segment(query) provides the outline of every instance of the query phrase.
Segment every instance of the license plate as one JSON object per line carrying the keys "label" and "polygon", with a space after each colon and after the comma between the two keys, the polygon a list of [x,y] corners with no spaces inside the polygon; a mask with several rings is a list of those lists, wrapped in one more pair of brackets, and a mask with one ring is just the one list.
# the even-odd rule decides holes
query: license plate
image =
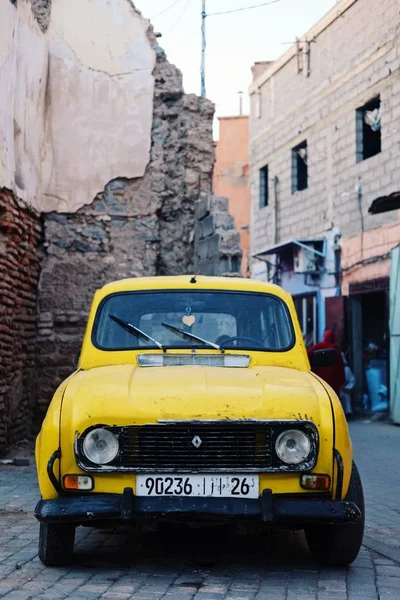
{"label": "license plate", "polygon": [[234,497],[258,498],[259,494],[259,475],[178,475],[172,474],[170,475],[137,475],[137,495],[142,496],[211,497],[236,498]]}

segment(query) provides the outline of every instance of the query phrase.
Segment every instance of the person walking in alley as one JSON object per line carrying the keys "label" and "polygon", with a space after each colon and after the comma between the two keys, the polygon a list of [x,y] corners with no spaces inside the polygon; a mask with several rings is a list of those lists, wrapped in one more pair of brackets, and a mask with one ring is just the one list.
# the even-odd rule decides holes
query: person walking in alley
{"label": "person walking in alley", "polygon": [[335,341],[335,336],[332,330],[327,329],[324,334],[324,337],[322,341],[308,348],[307,352],[309,357],[317,350],[335,349],[337,351],[338,359],[337,364],[332,366],[322,367],[314,369],[314,372],[333,388],[336,394],[340,397],[340,394],[345,383],[345,369],[341,351]]}
{"label": "person walking in alley", "polygon": [[345,382],[340,394],[340,399],[347,419],[351,418],[352,414],[351,392],[355,385],[355,378],[350,368],[346,358],[344,354],[342,356],[344,364],[345,372]]}

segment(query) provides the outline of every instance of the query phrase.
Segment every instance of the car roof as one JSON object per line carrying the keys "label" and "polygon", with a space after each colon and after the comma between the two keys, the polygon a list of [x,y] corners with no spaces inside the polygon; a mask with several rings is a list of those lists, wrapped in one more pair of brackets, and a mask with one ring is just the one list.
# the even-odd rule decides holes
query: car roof
{"label": "car roof", "polygon": [[101,296],[122,292],[145,290],[176,289],[183,289],[198,290],[205,289],[246,291],[268,293],[279,296],[283,298],[288,295],[282,288],[274,284],[257,280],[237,277],[215,277],[199,275],[195,276],[191,275],[181,275],[177,276],[162,276],[130,278],[111,282],[102,287],[100,291]]}

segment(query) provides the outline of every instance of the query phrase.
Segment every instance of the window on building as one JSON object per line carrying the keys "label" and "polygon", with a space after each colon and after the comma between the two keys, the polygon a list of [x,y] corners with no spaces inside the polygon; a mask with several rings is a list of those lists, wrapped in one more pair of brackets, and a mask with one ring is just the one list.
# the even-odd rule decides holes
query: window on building
{"label": "window on building", "polygon": [[306,189],[308,186],[308,164],[307,141],[305,141],[292,149],[292,193]]}
{"label": "window on building", "polygon": [[378,96],[367,103],[356,111],[356,147],[357,163],[371,157],[381,152],[381,118],[380,97]]}
{"label": "window on building", "polygon": [[258,90],[255,95],[255,110],[256,118],[259,119],[260,119],[262,115],[261,102],[261,92],[262,91]]}
{"label": "window on building", "polygon": [[268,176],[268,164],[260,169],[259,193],[259,207],[262,208],[268,206],[269,199]]}

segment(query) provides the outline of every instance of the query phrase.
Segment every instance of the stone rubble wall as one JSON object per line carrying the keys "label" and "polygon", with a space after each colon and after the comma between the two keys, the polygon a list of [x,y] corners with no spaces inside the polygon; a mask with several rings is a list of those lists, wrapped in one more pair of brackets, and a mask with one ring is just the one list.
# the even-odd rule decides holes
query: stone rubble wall
{"label": "stone rubble wall", "polygon": [[31,6],[32,12],[40,27],[40,28],[44,34],[47,30],[50,22],[52,0],[31,0]]}
{"label": "stone rubble wall", "polygon": [[195,239],[195,274],[218,276],[240,276],[242,255],[242,250],[240,242],[240,232],[236,229],[234,219],[228,210],[228,198],[204,194],[196,204]]}
{"label": "stone rubble wall", "polygon": [[35,349],[36,327],[36,302],[40,263],[39,244],[41,233],[40,218],[38,214],[18,201],[10,191],[0,187],[0,454],[4,453],[9,445],[25,437],[30,431],[35,398]]}
{"label": "stone rubble wall", "polygon": [[109,281],[129,277],[191,273],[194,267],[194,217],[196,203],[201,193],[210,194],[214,159],[214,148],[212,138],[213,103],[183,92],[181,72],[167,61],[164,52],[157,46],[157,60],[154,74],[155,86],[150,163],[143,178],[129,179],[122,176],[107,183],[91,204],[86,205],[74,213],[53,212],[44,216],[43,257],[38,299],[38,421],[40,421],[58,384],[72,372],[75,357],[79,351],[89,309],[94,291]]}

